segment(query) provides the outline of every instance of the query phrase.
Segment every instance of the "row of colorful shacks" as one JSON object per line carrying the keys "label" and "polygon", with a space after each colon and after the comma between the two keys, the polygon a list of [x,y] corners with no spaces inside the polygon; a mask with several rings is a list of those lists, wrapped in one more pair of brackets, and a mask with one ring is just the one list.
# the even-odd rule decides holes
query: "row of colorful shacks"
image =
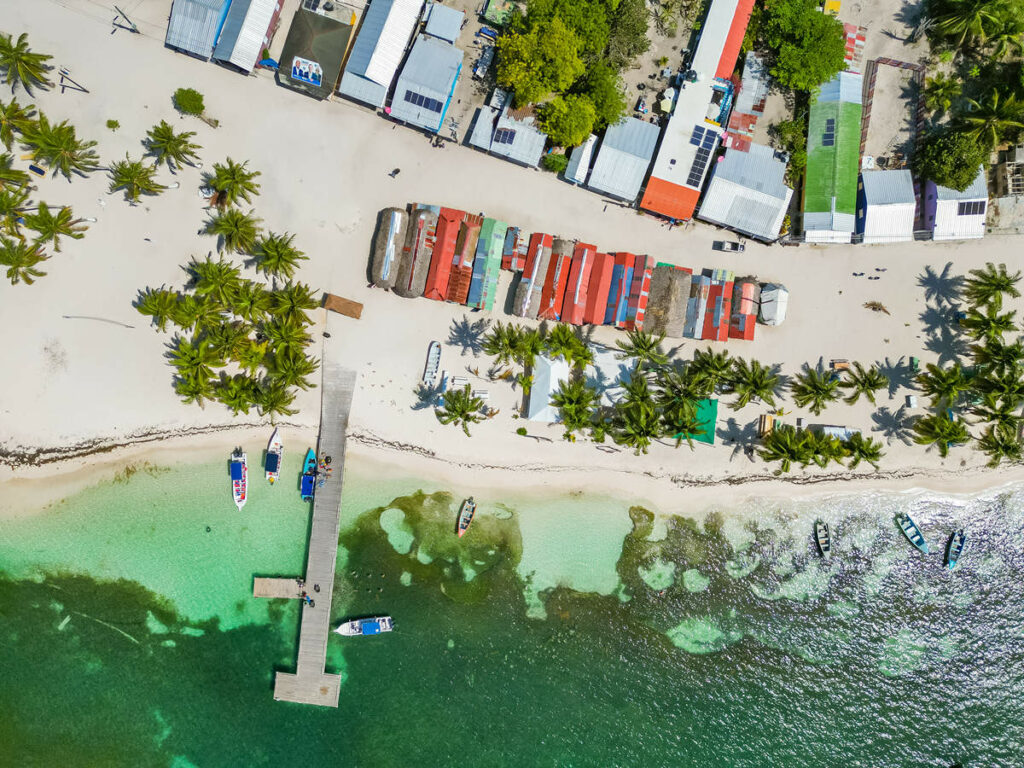
{"label": "row of colorful shacks", "polygon": [[608,325],[628,330],[645,330],[671,337],[724,341],[731,338],[753,340],[761,286],[752,278],[736,279],[732,271],[707,268],[697,275],[689,268],[654,261],[651,257],[624,252],[602,253],[594,245],[541,233],[528,233],[499,220],[446,207],[416,204],[408,211],[391,207],[381,212],[373,248],[372,279],[375,286],[389,289],[406,298],[423,297],[489,311],[494,307],[500,270],[508,270],[519,275],[510,303],[514,316],[580,325]]}

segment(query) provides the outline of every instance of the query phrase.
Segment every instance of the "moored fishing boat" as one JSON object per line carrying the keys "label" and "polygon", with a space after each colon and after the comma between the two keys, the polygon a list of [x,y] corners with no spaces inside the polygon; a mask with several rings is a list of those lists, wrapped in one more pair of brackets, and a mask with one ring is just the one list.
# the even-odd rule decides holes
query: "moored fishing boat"
{"label": "moored fishing boat", "polygon": [[949,570],[954,570],[963,556],[966,546],[967,537],[963,529],[957,529],[951,536],[947,546],[946,561]]}
{"label": "moored fishing boat", "polygon": [[460,538],[465,534],[473,520],[476,508],[476,504],[472,496],[463,502],[459,515],[457,523],[457,533]]}
{"label": "moored fishing boat", "polygon": [[929,554],[929,547],[920,529],[914,521],[905,513],[899,513],[894,517],[897,523],[909,541],[923,553]]}
{"label": "moored fishing boat", "polygon": [[231,456],[230,465],[230,475],[232,486],[232,493],[234,501],[240,511],[247,501],[247,459],[246,455],[240,448],[236,448]]}
{"label": "moored fishing boat", "polygon": [[279,436],[279,431],[276,427],[271,436],[268,446],[265,464],[265,475],[267,480],[272,484],[276,483],[279,476],[282,456],[283,452],[283,444]]}
{"label": "moored fishing boat", "polygon": [[301,496],[304,501],[308,501],[313,499],[316,478],[317,466],[316,454],[313,449],[309,449],[305,457],[303,472],[300,482],[300,490]]}
{"label": "moored fishing boat", "polygon": [[375,635],[384,632],[389,632],[393,630],[394,626],[393,619],[389,616],[380,616],[361,619],[357,619],[342,623],[333,632],[345,636],[352,636]]}
{"label": "moored fishing boat", "polygon": [[823,559],[831,559],[832,547],[830,530],[828,524],[818,519],[815,524],[815,534],[817,545]]}

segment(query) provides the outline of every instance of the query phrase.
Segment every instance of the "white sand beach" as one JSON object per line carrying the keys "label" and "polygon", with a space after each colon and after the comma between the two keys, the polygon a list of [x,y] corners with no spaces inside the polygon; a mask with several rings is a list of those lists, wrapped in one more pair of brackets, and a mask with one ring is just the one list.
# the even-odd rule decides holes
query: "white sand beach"
{"label": "white sand beach", "polygon": [[[730,353],[778,365],[787,376],[820,359],[845,358],[899,372],[912,354],[933,363],[944,346],[940,327],[929,342],[926,292],[918,280],[928,269],[959,274],[993,260],[1019,267],[1021,240],[1008,236],[961,243],[918,242],[887,246],[768,247],[749,242],[743,254],[714,253],[711,241],[730,235],[700,223],[674,229],[544,173],[526,170],[462,146],[432,149],[428,138],[344,101],[318,103],[276,85],[266,73],[248,77],[165,49],[159,21],[170,0],[144,0],[136,5],[143,34],[111,33],[110,13],[87,0],[7,0],[0,26],[5,33],[28,32],[34,50],[52,53],[90,93],[50,91],[37,94],[36,103],[52,118],[73,121],[81,137],[96,140],[102,161],[140,155],[144,132],[162,118],[195,132],[206,168],[230,155],[261,171],[262,190],[253,207],[266,228],[297,233],[296,244],[310,256],[298,274],[303,283],[365,303],[360,321],[316,311],[317,331],[330,331],[321,353],[359,372],[351,423],[351,454],[409,476],[447,477],[464,487],[603,488],[668,507],[705,500],[740,504],[745,495],[813,493],[853,487],[930,488],[966,492],[1021,479],[1020,469],[986,470],[984,456],[970,448],[954,449],[948,458],[892,438],[880,472],[807,469],[778,480],[761,460],[752,462],[726,439],[747,438],[764,405],[733,412],[722,398],[716,447],[657,444],[643,457],[609,443],[564,442],[559,427],[528,424],[531,437],[518,436],[513,413],[520,394],[505,383],[476,379],[467,368],[486,372],[491,360],[445,343],[441,367],[488,391],[497,416],[474,427],[472,438],[438,423],[430,408],[414,408],[428,342],[448,340],[454,321],[509,318],[422,299],[410,300],[367,287],[367,260],[378,209],[419,200],[483,212],[524,228],[596,243],[601,250],[626,250],[695,268],[723,267],[787,285],[791,294],[788,320],[777,328],[758,326],[754,342],[729,341]],[[198,192],[201,170],[190,168],[160,181],[181,185],[131,208],[119,195],[108,195],[104,172],[69,183],[61,177],[39,181],[35,200],[72,205],[77,215],[97,218],[82,241],[69,241],[44,267],[49,274],[32,286],[0,284],[0,323],[7,330],[0,381],[0,452],[27,455],[29,466],[0,465],[0,510],[54,499],[131,461],[168,461],[191,452],[222,450],[243,440],[265,441],[267,422],[252,414],[235,419],[220,404],[182,405],[174,393],[165,356],[170,335],[157,333],[131,305],[140,288],[183,285],[182,265],[215,249],[215,238],[197,234],[208,216]],[[787,419],[852,426],[886,442],[887,417],[875,421],[870,403],[836,404],[818,419],[785,401]],[[319,416],[318,390],[299,394],[299,415],[285,419],[289,441],[312,442]],[[197,87],[220,128],[176,115],[169,96],[178,87]],[[67,461],[48,461],[69,447],[93,450],[135,442],[135,446]],[[910,390],[899,386],[878,401],[894,413]],[[684,360],[708,342],[667,340]],[[594,339],[611,345],[622,333],[602,326]],[[888,315],[863,308],[869,300],[883,303]],[[116,133],[104,127],[109,118],[121,122]],[[222,431],[241,422],[244,431]]]}

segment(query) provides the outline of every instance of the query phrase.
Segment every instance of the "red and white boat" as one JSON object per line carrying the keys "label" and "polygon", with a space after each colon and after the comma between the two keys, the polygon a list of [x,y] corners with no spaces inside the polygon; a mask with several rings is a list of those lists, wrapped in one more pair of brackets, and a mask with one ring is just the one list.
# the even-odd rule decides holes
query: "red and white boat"
{"label": "red and white boat", "polygon": [[230,463],[230,474],[232,485],[232,491],[234,502],[240,511],[247,501],[247,458],[245,453],[239,448],[232,453]]}

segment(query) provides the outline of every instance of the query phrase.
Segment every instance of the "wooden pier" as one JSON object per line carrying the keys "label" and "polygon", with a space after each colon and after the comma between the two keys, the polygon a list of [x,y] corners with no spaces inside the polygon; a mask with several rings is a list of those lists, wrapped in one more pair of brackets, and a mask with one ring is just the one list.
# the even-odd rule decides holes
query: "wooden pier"
{"label": "wooden pier", "polygon": [[[325,672],[327,648],[340,523],[340,509],[344,468],[346,431],[356,378],[355,372],[327,362],[322,365],[321,420],[317,455],[321,457],[331,456],[333,472],[327,483],[315,491],[307,564],[303,588],[314,601],[314,605],[303,604],[301,618],[297,665],[294,673],[276,672],[274,699],[278,700],[332,707],[338,707],[341,677]],[[288,591],[287,585],[275,582],[289,582],[297,588],[296,579],[255,580],[274,583],[261,585],[268,590]],[[290,596],[274,594],[269,596]]]}

